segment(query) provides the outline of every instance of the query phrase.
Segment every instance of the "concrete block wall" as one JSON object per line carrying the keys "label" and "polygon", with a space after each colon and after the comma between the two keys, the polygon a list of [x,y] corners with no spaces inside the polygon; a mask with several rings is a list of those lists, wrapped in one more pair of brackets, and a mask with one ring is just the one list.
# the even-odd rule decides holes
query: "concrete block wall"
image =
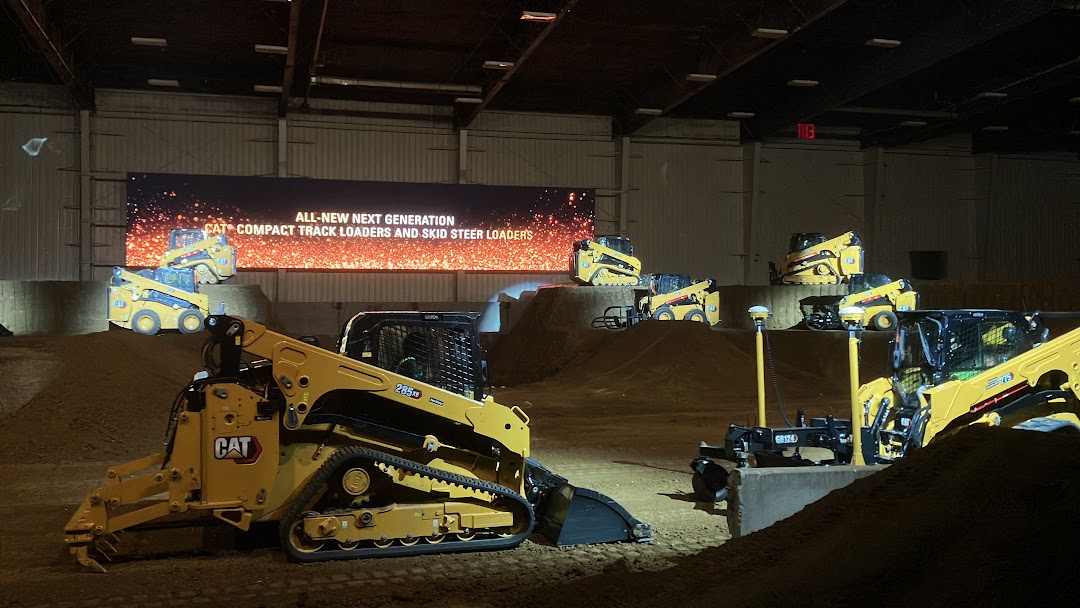
{"label": "concrete block wall", "polygon": [[[83,334],[110,330],[107,314],[107,295],[108,283],[101,281],[0,281],[0,322],[16,335],[29,334]],[[226,285],[202,285],[199,290],[209,296],[211,313],[216,313],[224,303],[226,312],[264,323],[272,321],[269,302],[258,286]]]}

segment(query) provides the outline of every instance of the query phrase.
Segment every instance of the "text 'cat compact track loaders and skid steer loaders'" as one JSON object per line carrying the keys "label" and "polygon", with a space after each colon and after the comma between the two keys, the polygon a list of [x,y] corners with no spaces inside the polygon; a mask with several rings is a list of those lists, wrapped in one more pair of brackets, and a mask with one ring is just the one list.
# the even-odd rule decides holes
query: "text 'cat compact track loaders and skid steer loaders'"
{"label": "text 'cat compact track loaders and skid steer loaders'", "polygon": [[585,285],[637,286],[642,284],[643,278],[641,274],[642,264],[639,258],[634,257],[633,248],[628,236],[600,236],[590,240],[586,239],[574,243],[574,249],[570,257],[570,274],[575,282]]}
{"label": "text 'cat compact track loaders and skid steer loaders'", "polygon": [[224,234],[212,236],[202,229],[174,229],[170,232],[168,250],[162,255],[161,266],[172,268],[189,268],[193,270],[198,283],[216,284],[236,274],[237,252],[236,247],[231,245]]}
{"label": "text 'cat compact track loaders and skid steer loaders'", "polygon": [[648,289],[635,306],[610,306],[605,309],[603,316],[595,319],[593,325],[613,329],[625,328],[644,320],[653,319],[665,321],[678,320],[700,321],[710,326],[720,323],[720,303],[719,292],[713,279],[696,281],[684,274],[648,274]]}
{"label": "text 'cat compact track loaders and skid steer loaders'", "polygon": [[828,240],[822,233],[797,233],[792,235],[789,247],[789,252],[779,268],[773,263],[769,262],[771,284],[840,284],[853,274],[864,273],[864,256],[859,235],[852,231]]}
{"label": "text 'cat compact track loaders and skid steer loaders'", "polygon": [[529,419],[518,406],[506,407],[485,396],[475,316],[456,313],[371,313],[355,317],[347,327],[339,354],[319,347],[314,340],[294,340],[253,322],[230,316],[210,316],[205,323],[210,336],[202,355],[206,371],[180,392],[173,406],[162,452],[109,468],[104,484],[84,499],[65,527],[65,541],[81,564],[103,571],[95,556],[114,552],[115,534],[128,528],[165,526],[179,521],[224,522],[245,531],[258,522],[276,523],[281,544],[291,560],[308,561],[510,548],[519,544],[536,529],[558,545],[651,540],[651,527],[633,518],[613,500],[591,490],[576,488],[530,459]]}
{"label": "text 'cat compact track loaders and skid steer loaders'", "polygon": [[[882,464],[896,461],[933,440],[975,423],[1040,431],[1080,432],[1080,328],[1051,340],[1042,318],[1080,316],[1073,313],[1025,313],[993,310],[946,310],[901,312],[890,352],[893,375],[858,386],[858,331],[863,312],[857,308],[840,311],[849,332],[849,357],[852,418],[838,419],[829,416],[806,421],[801,411],[787,428],[765,426],[764,377],[761,338],[768,312],[758,306],[750,310],[758,329],[759,426],[729,425],[723,446],[699,445],[699,457],[692,462],[694,493],[702,500],[719,500],[726,496],[728,475],[738,466],[791,466],[825,464]],[[802,448],[823,449],[832,456],[814,461],[801,457]],[[852,419],[857,421],[858,433],[852,432]]]}
{"label": "text 'cat compact track loaders and skid steer loaders'", "polygon": [[813,311],[806,316],[805,322],[807,327],[814,330],[835,330],[844,329],[839,312],[843,308],[858,307],[863,310],[862,326],[880,331],[894,331],[897,323],[897,312],[918,309],[919,295],[905,279],[893,281],[887,276],[882,274],[856,274],[851,276],[848,282],[848,294],[835,303],[822,306],[815,306]]}

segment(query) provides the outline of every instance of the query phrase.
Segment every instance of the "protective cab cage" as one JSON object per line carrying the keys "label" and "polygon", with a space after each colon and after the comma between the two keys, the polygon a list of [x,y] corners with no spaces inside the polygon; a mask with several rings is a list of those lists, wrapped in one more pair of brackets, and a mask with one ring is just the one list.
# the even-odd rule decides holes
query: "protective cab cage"
{"label": "protective cab cage", "polygon": [[337,345],[340,353],[352,358],[454,393],[473,400],[483,399],[486,378],[486,365],[484,353],[479,344],[477,325],[478,313],[448,312],[364,312],[356,315],[344,325]]}

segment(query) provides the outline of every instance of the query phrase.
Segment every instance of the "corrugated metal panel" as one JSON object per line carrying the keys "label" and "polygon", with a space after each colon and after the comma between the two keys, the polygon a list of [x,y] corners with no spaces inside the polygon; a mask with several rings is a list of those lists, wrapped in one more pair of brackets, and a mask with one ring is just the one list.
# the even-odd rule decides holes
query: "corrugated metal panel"
{"label": "corrugated metal panel", "polygon": [[474,135],[488,135],[494,133],[510,134],[511,133],[544,135],[549,137],[557,135],[567,135],[575,137],[600,137],[610,139],[612,134],[612,121],[610,117],[564,115],[529,113],[496,112],[484,112],[469,126],[470,133]]}
{"label": "corrugated metal panel", "polygon": [[74,114],[71,97],[63,86],[23,83],[5,82],[0,84],[0,106],[13,106],[15,111],[24,112],[31,108],[43,108],[53,111],[62,109]]}
{"label": "corrugated metal panel", "polygon": [[424,127],[390,127],[371,124],[305,121],[291,123],[288,132],[289,175],[315,178],[330,179],[448,183],[456,181],[457,147],[456,137],[451,131]]}
{"label": "corrugated metal panel", "polygon": [[641,258],[646,272],[679,273],[713,278],[720,284],[741,283],[743,263],[738,255],[742,250],[742,148],[729,146],[685,145],[634,142],[632,146],[628,224],[637,255]]}
{"label": "corrugated metal panel", "polygon": [[868,245],[868,259],[876,263],[869,271],[886,273],[894,277],[907,277],[911,270],[909,252],[915,250],[946,251],[949,279],[977,279],[976,224],[973,220],[979,207],[974,190],[976,173],[973,157],[967,156],[908,154],[889,151],[884,155],[881,198],[874,212],[873,236]]}
{"label": "corrugated metal panel", "polygon": [[568,273],[523,274],[517,273],[465,273],[460,276],[458,288],[458,302],[496,302],[501,293],[513,298],[519,298],[522,292],[534,290],[543,285],[561,284],[570,282]]}
{"label": "corrugated metal panel", "polygon": [[1018,158],[1000,157],[992,165],[995,169],[991,177],[986,239],[985,278],[989,280],[1036,280],[1080,278],[1080,175],[1075,158],[1045,156],[1037,158]]}
{"label": "corrugated metal panel", "polygon": [[426,273],[336,273],[314,272],[288,272],[279,286],[279,300],[285,302],[384,302],[388,303],[405,302],[449,302],[454,300],[454,275],[447,273],[442,274]]}
{"label": "corrugated metal panel", "polygon": [[857,148],[822,149],[798,146],[783,147],[762,146],[757,217],[768,229],[764,234],[762,255],[770,260],[779,262],[786,255],[791,234],[798,232],[821,232],[830,237],[852,230],[862,231],[864,226],[863,209],[864,195],[862,155]]}
{"label": "corrugated metal panel", "polygon": [[41,112],[27,113],[0,111],[0,200],[0,279],[17,280],[78,280],[78,254],[79,158],[79,137],[75,115]]}
{"label": "corrugated metal panel", "polygon": [[468,181],[474,183],[501,185],[577,187],[598,189],[598,197],[617,195],[619,157],[618,144],[610,140],[589,140],[577,138],[560,138],[489,135],[477,136],[469,138]]}
{"label": "corrugated metal panel", "polygon": [[130,115],[146,114],[150,117],[161,117],[170,115],[197,116],[203,119],[214,117],[237,117],[249,119],[261,117],[272,122],[277,112],[277,100],[265,98],[144,91],[139,92],[122,90],[97,89],[95,93],[96,110],[99,115],[119,114]]}
{"label": "corrugated metal panel", "polygon": [[91,169],[93,177],[94,264],[107,266],[124,263],[126,208],[126,173],[133,172],[193,174],[270,176],[276,173],[276,124],[273,105],[264,100],[212,96],[114,91],[98,91],[98,111],[92,120]]}
{"label": "corrugated metal panel", "polygon": [[276,166],[276,124],[272,121],[227,117],[149,118],[137,115],[105,117],[99,116],[92,121],[92,170],[95,174],[106,173],[111,177],[122,176],[128,172],[148,172],[216,175],[274,175]]}

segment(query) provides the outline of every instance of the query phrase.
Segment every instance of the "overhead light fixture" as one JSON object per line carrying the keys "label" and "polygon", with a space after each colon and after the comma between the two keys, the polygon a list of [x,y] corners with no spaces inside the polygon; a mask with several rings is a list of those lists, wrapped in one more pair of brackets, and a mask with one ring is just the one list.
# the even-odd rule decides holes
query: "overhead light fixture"
{"label": "overhead light fixture", "polygon": [[976,99],[999,99],[1007,97],[1007,93],[999,92],[981,92],[976,95]]}
{"label": "overhead light fixture", "polygon": [[148,84],[152,86],[169,87],[177,88],[180,86],[178,81],[174,79],[157,79],[151,78],[147,80]]}
{"label": "overhead light fixture", "polygon": [[992,125],[987,125],[982,128],[983,131],[992,132],[1003,132],[1008,131],[1008,126]]}
{"label": "overhead light fixture", "polygon": [[254,46],[255,52],[270,54],[277,54],[284,55],[288,53],[288,47],[276,45],[256,44]]}
{"label": "overhead light fixture", "polygon": [[1068,100],[1070,104],[1080,104],[1080,97],[1073,97]]}
{"label": "overhead light fixture", "polygon": [[254,91],[262,93],[275,93],[279,94],[282,93],[282,87],[279,85],[254,85]]}
{"label": "overhead light fixture", "polygon": [[727,112],[727,116],[731,118],[741,119],[744,118],[753,118],[756,114],[752,112],[737,111]]}
{"label": "overhead light fixture", "polygon": [[755,28],[751,33],[753,36],[761,38],[780,39],[788,35],[789,31],[785,29],[765,28]]}
{"label": "overhead light fixture", "polygon": [[689,82],[710,83],[717,79],[717,75],[713,74],[691,73],[686,76],[686,80]]}
{"label": "overhead light fixture", "polygon": [[489,60],[483,62],[483,68],[487,69],[508,70],[514,67],[514,63],[506,61],[497,61]]}
{"label": "overhead light fixture", "polygon": [[901,41],[893,39],[873,38],[866,41],[865,44],[867,46],[883,48],[895,48],[901,45]]}
{"label": "overhead light fixture", "polygon": [[806,79],[794,79],[787,81],[787,86],[802,87],[813,87],[818,85],[820,83],[816,80]]}
{"label": "overhead light fixture", "polygon": [[653,116],[658,116],[663,114],[663,110],[658,108],[636,108],[634,113],[638,115]]}
{"label": "overhead light fixture", "polygon": [[454,99],[454,103],[469,104],[479,104],[483,102],[483,99],[476,97],[458,97]]}
{"label": "overhead light fixture", "polygon": [[138,37],[134,36],[131,39],[132,44],[142,46],[165,47],[167,46],[167,40],[164,38]]}
{"label": "overhead light fixture", "polygon": [[906,120],[899,123],[900,126],[905,127],[924,127],[928,124],[926,121],[914,120]]}
{"label": "overhead light fixture", "polygon": [[558,16],[554,13],[533,11],[523,11],[520,18],[521,20],[530,21],[552,22]]}

